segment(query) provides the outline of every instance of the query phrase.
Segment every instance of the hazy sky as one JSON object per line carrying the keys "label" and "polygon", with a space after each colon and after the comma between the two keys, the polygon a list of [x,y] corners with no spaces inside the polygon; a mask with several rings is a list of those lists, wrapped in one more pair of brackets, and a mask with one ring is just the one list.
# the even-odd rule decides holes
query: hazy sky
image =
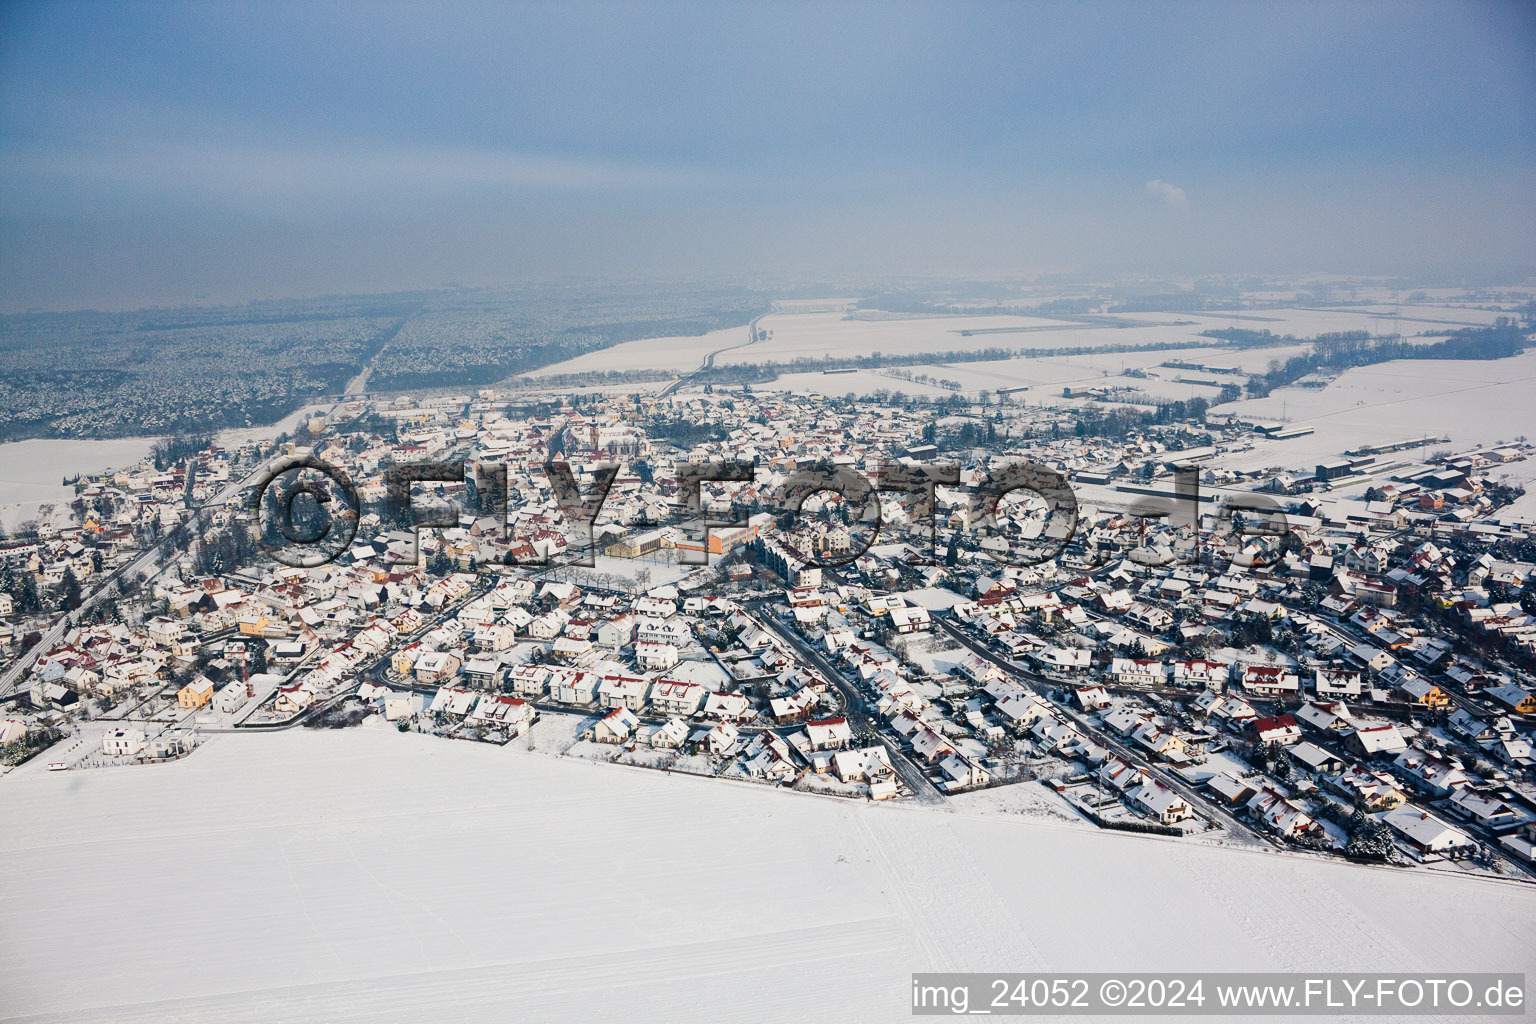
{"label": "hazy sky", "polygon": [[698,4],[577,6],[49,4],[0,4],[0,309],[61,308],[390,289],[551,276],[1022,272],[1105,264],[1158,271],[1398,270],[1425,265],[1536,263],[1536,3],[793,5]]}

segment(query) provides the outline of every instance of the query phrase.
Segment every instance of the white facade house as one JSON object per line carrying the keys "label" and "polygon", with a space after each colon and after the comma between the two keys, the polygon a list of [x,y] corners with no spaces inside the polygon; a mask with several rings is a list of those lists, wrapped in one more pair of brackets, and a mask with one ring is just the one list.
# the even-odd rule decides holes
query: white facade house
{"label": "white facade house", "polygon": [[1134,686],[1161,687],[1166,683],[1166,669],[1161,661],[1129,658],[1114,658],[1111,663],[1109,676],[1120,685]]}
{"label": "white facade house", "polygon": [[648,742],[652,747],[666,749],[680,749],[686,741],[689,733],[688,726],[680,719],[675,717],[670,719],[663,725],[654,730],[648,738]]}
{"label": "white facade house", "polygon": [[1469,835],[1443,821],[1434,815],[1411,804],[1404,804],[1383,815],[1381,820],[1396,832],[1420,859],[1439,858],[1460,858],[1475,851],[1478,845]]}
{"label": "white facade house", "polygon": [[213,707],[219,712],[225,714],[232,714],[244,707],[250,698],[247,684],[238,680],[227,684],[216,693],[213,699]]}
{"label": "white facade house", "polygon": [[852,730],[845,717],[808,722],[805,728],[810,750],[819,751],[845,748],[852,742]]}
{"label": "white facade house", "polygon": [[626,708],[631,711],[639,711],[645,706],[647,693],[650,686],[649,681],[642,677],[619,675],[608,675],[603,678],[598,688],[598,699],[601,706],[608,708]]}
{"label": "white facade house", "polygon": [[615,709],[595,724],[592,733],[592,740],[602,743],[623,743],[631,737],[640,722],[630,709],[620,707]]}
{"label": "white facade house", "polygon": [[664,671],[677,665],[679,661],[679,652],[677,647],[671,643],[663,642],[642,642],[634,644],[634,651],[636,662],[643,671]]}
{"label": "white facade house", "polygon": [[102,753],[107,756],[135,756],[143,750],[145,743],[145,734],[142,730],[134,729],[118,728],[109,731],[103,735],[102,746]]}
{"label": "white facade house", "polygon": [[1271,697],[1295,697],[1299,695],[1300,687],[1299,678],[1295,672],[1280,666],[1250,665],[1243,668],[1240,677],[1240,684],[1245,691],[1256,696]]}
{"label": "white facade house", "polygon": [[568,704],[591,704],[596,702],[598,688],[603,680],[593,672],[567,670],[555,674],[551,683],[551,693],[556,702]]}
{"label": "white facade house", "polygon": [[687,717],[696,714],[702,706],[709,691],[701,684],[661,678],[653,683],[649,696],[650,701],[658,711],[672,715]]}

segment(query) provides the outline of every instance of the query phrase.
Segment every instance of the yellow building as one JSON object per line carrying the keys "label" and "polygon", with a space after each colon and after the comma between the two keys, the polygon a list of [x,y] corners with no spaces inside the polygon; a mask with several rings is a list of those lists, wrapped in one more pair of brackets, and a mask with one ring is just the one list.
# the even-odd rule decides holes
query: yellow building
{"label": "yellow building", "polygon": [[200,708],[208,704],[214,694],[214,685],[212,681],[201,675],[181,688],[177,695],[179,708],[192,709]]}

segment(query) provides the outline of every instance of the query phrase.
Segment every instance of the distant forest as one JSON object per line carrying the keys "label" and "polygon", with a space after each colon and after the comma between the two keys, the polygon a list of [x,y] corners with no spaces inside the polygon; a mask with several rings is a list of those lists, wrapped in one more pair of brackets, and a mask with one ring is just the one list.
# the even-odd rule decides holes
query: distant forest
{"label": "distant forest", "polygon": [[745,289],[695,286],[549,286],[496,291],[442,291],[252,303],[237,307],[144,310],[124,313],[87,312],[0,316],[0,441],[36,437],[106,437],[195,434],[273,423],[311,400],[340,394],[366,367],[368,391],[485,385],[625,341],[658,336],[693,334],[744,324],[769,308],[767,297]]}

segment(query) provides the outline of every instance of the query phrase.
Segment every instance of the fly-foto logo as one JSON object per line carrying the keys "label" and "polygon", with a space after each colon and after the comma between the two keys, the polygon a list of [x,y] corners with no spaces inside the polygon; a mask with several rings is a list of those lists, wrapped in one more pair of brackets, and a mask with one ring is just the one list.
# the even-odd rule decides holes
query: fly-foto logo
{"label": "fly-foto logo", "polygon": [[[830,568],[851,563],[869,552],[884,528],[883,496],[891,496],[913,510],[904,523],[919,563],[938,564],[938,489],[946,487],[952,500],[962,476],[957,464],[884,461],[869,475],[847,465],[827,462],[796,469],[757,494],[758,504],[778,520],[795,553],[808,564]],[[1092,568],[1124,553],[1123,536],[1079,537],[1080,507],[1069,481],[1061,471],[1032,461],[991,465],[964,493],[963,529],[991,538],[986,553],[1004,565],[1026,567],[1054,561],[1077,540],[1079,563]],[[366,511],[347,472],[312,455],[285,458],[265,471],[248,503],[261,529],[262,549],[282,564],[309,567],[332,562],[348,548]],[[1161,548],[1157,564],[1193,564],[1201,561],[1203,519],[1212,518],[1219,534],[1245,537],[1254,566],[1270,565],[1297,546],[1283,508],[1267,495],[1249,492],[1229,496],[1220,504],[1201,498],[1198,470],[1187,466],[1177,469],[1172,492],[1138,495],[1124,513],[1140,534],[1151,528],[1172,539]],[[416,485],[450,485],[456,489],[472,478],[481,502],[476,514],[498,518],[508,547],[513,538],[507,514],[508,468],[505,463],[459,461],[398,464],[385,468],[382,520],[408,529],[411,543],[387,556],[395,564],[417,564],[421,529],[456,527],[465,509],[450,503],[417,504]],[[565,565],[595,566],[598,521],[621,465],[601,461],[575,469],[567,461],[547,461],[540,467],[564,522]],[[678,464],[676,474],[683,512],[670,525],[701,529],[705,545],[680,549],[681,562],[705,564],[710,530],[739,530],[750,525],[743,520],[711,518],[702,499],[704,484],[751,484],[763,470],[750,461],[731,460]],[[806,510],[813,497],[835,496],[850,530],[835,547],[808,541],[796,529],[813,523]],[[505,555],[506,564],[545,564],[547,548]],[[1034,507],[1027,527],[1020,527],[1011,511],[1020,497]],[[1202,501],[1212,504],[1213,517],[1202,516]]]}

